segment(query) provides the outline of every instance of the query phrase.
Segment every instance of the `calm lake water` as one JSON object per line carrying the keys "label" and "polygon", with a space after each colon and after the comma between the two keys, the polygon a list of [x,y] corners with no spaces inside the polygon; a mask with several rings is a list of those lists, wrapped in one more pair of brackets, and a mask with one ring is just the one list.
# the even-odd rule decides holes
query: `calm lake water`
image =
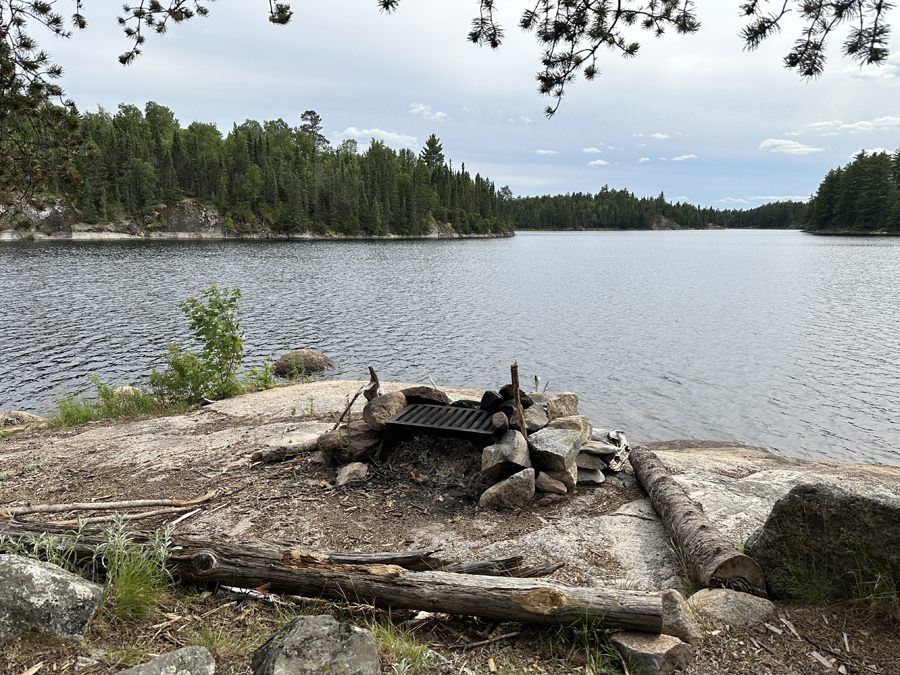
{"label": "calm lake water", "polygon": [[510,364],[516,360],[526,385],[535,373],[554,391],[575,391],[595,425],[625,429],[632,443],[679,438],[733,440],[772,448],[785,455],[900,465],[900,238],[820,238],[797,232],[762,231],[522,233],[508,240],[355,242],[128,242],[3,244],[0,257],[0,408],[46,413],[56,395],[84,389],[91,372],[114,384],[143,384],[167,342],[191,340],[177,302],[212,286],[241,288],[247,366],[292,347],[312,347],[338,361],[337,379],[367,379],[368,364],[385,380],[427,382],[430,374],[439,385],[496,388],[508,381]]}

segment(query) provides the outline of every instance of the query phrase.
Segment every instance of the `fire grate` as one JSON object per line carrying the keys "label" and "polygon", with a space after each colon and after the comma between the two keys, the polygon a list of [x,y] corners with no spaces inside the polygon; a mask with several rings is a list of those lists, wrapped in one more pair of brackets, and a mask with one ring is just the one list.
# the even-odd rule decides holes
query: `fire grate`
{"label": "fire grate", "polygon": [[389,453],[400,441],[419,435],[427,435],[468,440],[481,449],[493,443],[493,413],[484,410],[441,405],[414,404],[406,407],[386,421],[383,445],[385,451]]}

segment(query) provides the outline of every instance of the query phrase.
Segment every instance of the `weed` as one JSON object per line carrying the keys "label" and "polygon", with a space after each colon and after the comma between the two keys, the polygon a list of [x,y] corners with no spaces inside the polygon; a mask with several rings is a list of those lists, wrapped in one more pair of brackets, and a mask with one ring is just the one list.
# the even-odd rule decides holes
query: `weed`
{"label": "weed", "polygon": [[315,414],[314,397],[310,396],[308,405],[302,410],[306,413],[311,416]]}
{"label": "weed", "polygon": [[388,661],[399,667],[393,669],[397,673],[408,675],[425,672],[429,666],[426,645],[420,642],[412,630],[397,625],[389,621],[370,621],[367,627],[372,633],[379,647],[379,651],[386,655]]}
{"label": "weed", "polygon": [[272,362],[273,357],[270,355],[263,359],[262,363],[259,367],[253,368],[248,371],[246,376],[247,382],[245,389],[256,391],[261,391],[273,388],[277,385],[274,375],[274,370]]}
{"label": "weed", "polygon": [[295,416],[296,414],[296,406],[292,406],[290,412],[290,416]]}
{"label": "weed", "polygon": [[702,588],[695,582],[690,573],[690,567],[685,552],[674,540],[670,540],[669,548],[676,557],[684,584],[685,589],[684,596],[689,597],[693,595]]}

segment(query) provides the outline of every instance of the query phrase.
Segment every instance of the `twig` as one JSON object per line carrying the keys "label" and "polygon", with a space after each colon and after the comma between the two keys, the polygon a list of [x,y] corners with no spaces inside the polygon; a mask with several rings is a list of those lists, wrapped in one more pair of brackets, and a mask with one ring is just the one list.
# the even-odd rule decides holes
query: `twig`
{"label": "twig", "polygon": [[18,515],[38,513],[55,513],[82,510],[112,510],[161,506],[192,507],[213,499],[217,494],[217,490],[211,490],[205,495],[196,499],[184,501],[169,499],[145,500],[138,500],[114,502],[77,503],[67,504],[45,504],[25,506],[5,509],[0,513],[0,517],[8,519]]}
{"label": "twig", "polygon": [[516,631],[478,642],[466,645],[463,649],[468,650],[494,643],[502,640],[520,635],[521,631]]}
{"label": "twig", "polygon": [[174,526],[190,517],[191,517],[197,513],[201,512],[202,509],[198,508],[188,513],[186,513],[170,523],[168,525]]}
{"label": "twig", "polygon": [[135,520],[174,513],[182,513],[190,510],[190,507],[172,507],[151,511],[129,514],[124,514],[120,516],[104,516],[70,520],[66,521],[55,521],[48,523],[52,525],[67,526],[82,524],[90,524],[108,522],[114,522],[118,517],[126,521]]}
{"label": "twig", "polygon": [[368,387],[370,383],[366,383],[359,389],[350,401],[345,409],[333,427],[332,426],[332,431],[336,430],[340,425],[343,421],[344,418],[351,409],[353,404],[362,392]]}

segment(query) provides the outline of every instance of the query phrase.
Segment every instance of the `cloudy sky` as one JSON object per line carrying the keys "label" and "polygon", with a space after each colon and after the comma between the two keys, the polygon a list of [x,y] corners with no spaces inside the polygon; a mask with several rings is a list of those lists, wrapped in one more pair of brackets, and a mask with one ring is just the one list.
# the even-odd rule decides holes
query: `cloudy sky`
{"label": "cloudy sky", "polygon": [[268,23],[266,2],[225,0],[210,5],[210,16],[172,27],[165,36],[149,36],[144,55],[129,67],[121,67],[115,58],[129,46],[116,23],[116,3],[87,3],[88,29],[64,41],[33,32],[65,71],[63,86],[82,110],[115,109],[122,102],[143,106],[149,99],[172,109],[184,127],[192,121],[215,122],[224,135],[235,122],[281,118],[294,127],[305,109],[314,109],[322,116],[325,135],[333,142],[354,137],[362,149],[371,137],[418,151],[432,132],[442,140],[445,156],[521,196],[596,191],[605,185],[652,197],[663,191],[668,199],[706,206],[747,208],[778,199],[808,199],[829,169],[846,164],[857,151],[900,148],[900,9],[891,17],[896,26],[890,63],[880,68],[861,68],[842,58],[836,48],[844,34],[835,39],[825,76],[807,83],[780,64],[800,30],[788,21],[782,34],[755,52],[742,51],[737,0],[699,0],[700,33],[691,36],[634,34],[642,46],[636,59],[626,60],[610,52],[602,55],[598,79],[571,85],[556,116],[548,120],[542,113],[549,100],[537,96],[534,79],[540,53],[534,38],[515,27],[524,1],[498,0],[499,17],[507,29],[505,43],[497,52],[471,45],[465,38],[477,9],[477,0],[403,0],[395,15],[380,14],[374,0],[293,0],[294,18],[286,27]]}

